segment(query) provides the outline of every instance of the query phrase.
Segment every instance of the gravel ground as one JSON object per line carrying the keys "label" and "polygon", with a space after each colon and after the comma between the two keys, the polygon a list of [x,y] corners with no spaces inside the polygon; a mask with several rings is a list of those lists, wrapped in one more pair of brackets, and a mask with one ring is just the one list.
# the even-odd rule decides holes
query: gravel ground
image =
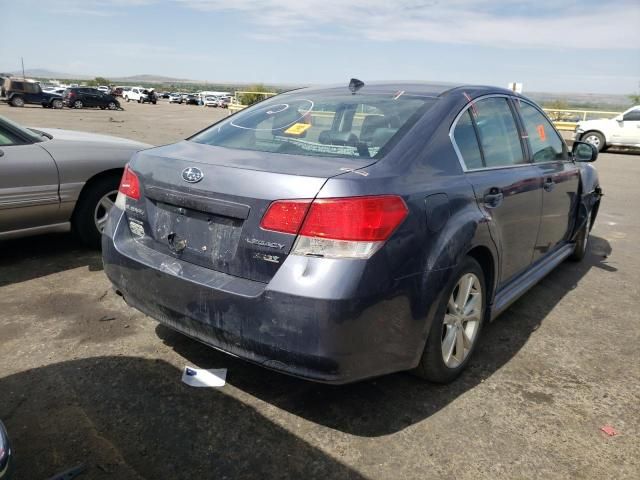
{"label": "gravel ground", "polygon": [[[638,242],[640,238],[640,154],[606,153],[597,162],[605,195],[592,237],[590,251],[583,263],[561,265],[484,330],[479,349],[467,372],[451,386],[436,386],[402,373],[341,387],[318,385],[277,374],[227,356],[167,329],[125,305],[110,289],[98,253],[84,248],[66,233],[0,243],[0,413],[14,442],[17,479],[43,479],[82,462],[88,466],[81,479],[263,479],[267,478],[386,479],[640,478],[640,306]],[[156,144],[173,142],[204,127],[226,113],[188,105],[125,105],[126,112],[51,110],[0,106],[0,114],[25,124],[111,133]],[[193,389],[179,381],[184,365],[228,369],[227,385],[221,389]],[[611,424],[619,434],[610,438],[599,429]]]}

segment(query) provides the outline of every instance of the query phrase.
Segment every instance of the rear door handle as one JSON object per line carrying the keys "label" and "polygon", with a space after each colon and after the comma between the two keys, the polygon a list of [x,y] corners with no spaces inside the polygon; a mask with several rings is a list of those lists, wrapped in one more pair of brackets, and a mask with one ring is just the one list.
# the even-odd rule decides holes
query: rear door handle
{"label": "rear door handle", "polygon": [[502,191],[496,187],[492,187],[489,191],[483,198],[484,203],[487,208],[495,208],[501,205],[504,198]]}
{"label": "rear door handle", "polygon": [[555,186],[555,183],[552,177],[547,177],[544,182],[543,186],[544,190],[549,192],[553,190]]}

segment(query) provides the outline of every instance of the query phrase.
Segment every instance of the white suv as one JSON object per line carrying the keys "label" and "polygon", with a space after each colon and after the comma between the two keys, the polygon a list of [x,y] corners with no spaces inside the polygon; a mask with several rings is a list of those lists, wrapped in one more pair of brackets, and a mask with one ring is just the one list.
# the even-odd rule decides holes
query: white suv
{"label": "white suv", "polygon": [[146,89],[142,87],[133,87],[123,92],[123,97],[127,102],[132,101],[136,101],[139,103],[143,103],[147,102],[151,103],[156,104],[156,98],[153,89]]}
{"label": "white suv", "polygon": [[600,152],[611,146],[640,147],[640,106],[634,106],[623,113],[611,119],[588,120],[579,122],[574,133],[574,140],[587,142],[595,146]]}

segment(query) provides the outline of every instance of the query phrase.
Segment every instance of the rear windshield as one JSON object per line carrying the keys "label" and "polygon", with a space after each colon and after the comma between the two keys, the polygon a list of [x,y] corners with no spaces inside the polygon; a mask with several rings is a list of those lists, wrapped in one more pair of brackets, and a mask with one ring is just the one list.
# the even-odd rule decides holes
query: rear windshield
{"label": "rear windshield", "polygon": [[276,96],[246,109],[189,139],[193,142],[236,149],[311,156],[379,158],[405,133],[426,110],[435,103],[436,98],[408,95],[398,91],[385,94],[359,94],[327,92],[307,92],[301,91]]}

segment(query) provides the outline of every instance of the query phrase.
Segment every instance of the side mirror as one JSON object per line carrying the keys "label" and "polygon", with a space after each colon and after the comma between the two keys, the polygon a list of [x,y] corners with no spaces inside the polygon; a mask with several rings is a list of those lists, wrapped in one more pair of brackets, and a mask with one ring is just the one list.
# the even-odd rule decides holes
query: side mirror
{"label": "side mirror", "polygon": [[572,154],[575,161],[580,162],[593,162],[597,159],[598,155],[598,149],[593,145],[589,143],[577,141],[573,143],[572,150]]}

